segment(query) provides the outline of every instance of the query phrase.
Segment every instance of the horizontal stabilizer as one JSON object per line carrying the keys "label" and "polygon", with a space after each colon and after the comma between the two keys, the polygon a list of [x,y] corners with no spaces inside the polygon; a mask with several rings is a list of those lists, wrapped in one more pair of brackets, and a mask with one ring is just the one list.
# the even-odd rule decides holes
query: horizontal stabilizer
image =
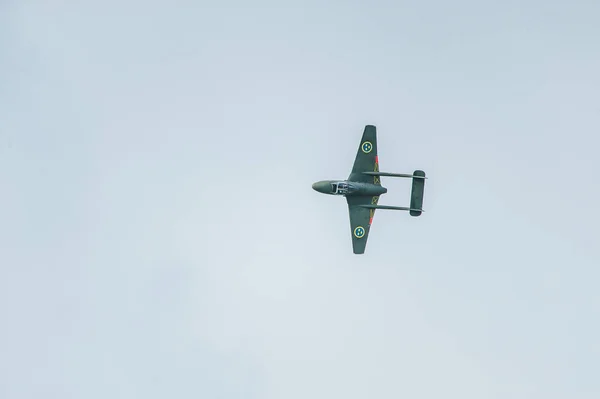
{"label": "horizontal stabilizer", "polygon": [[428,178],[424,175],[406,174],[393,173],[383,172],[369,171],[365,171],[367,172],[362,172],[363,174],[373,176],[379,176],[396,177],[400,177],[418,179],[426,179]]}
{"label": "horizontal stabilizer", "polygon": [[413,177],[411,196],[410,209],[411,207],[410,214],[412,216],[420,216],[422,212],[423,200],[424,194],[425,176],[425,172],[420,170],[416,170],[413,174],[414,178]]}
{"label": "horizontal stabilizer", "polygon": [[373,205],[368,204],[364,205],[360,205],[361,207],[371,209],[375,209],[396,210],[411,211],[416,211],[423,212],[423,210],[421,209],[412,208],[408,207],[388,206],[384,205]]}

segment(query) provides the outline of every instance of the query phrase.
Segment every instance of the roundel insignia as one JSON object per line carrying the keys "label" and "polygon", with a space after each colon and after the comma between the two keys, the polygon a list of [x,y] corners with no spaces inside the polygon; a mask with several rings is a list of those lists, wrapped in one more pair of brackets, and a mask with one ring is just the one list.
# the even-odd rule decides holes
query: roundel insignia
{"label": "roundel insignia", "polygon": [[354,230],[354,236],[359,239],[364,237],[365,233],[365,229],[361,226],[357,226]]}
{"label": "roundel insignia", "polygon": [[369,153],[372,151],[373,147],[372,143],[368,141],[364,141],[361,147],[361,148],[364,153]]}

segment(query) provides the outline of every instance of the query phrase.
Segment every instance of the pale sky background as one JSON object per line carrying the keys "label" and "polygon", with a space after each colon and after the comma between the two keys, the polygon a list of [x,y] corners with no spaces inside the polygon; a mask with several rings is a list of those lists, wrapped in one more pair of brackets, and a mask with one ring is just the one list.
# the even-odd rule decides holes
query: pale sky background
{"label": "pale sky background", "polygon": [[[29,1],[3,0],[0,11],[0,399],[57,398],[353,399],[357,398],[458,399],[600,398],[600,183],[600,1],[342,1],[267,2]],[[377,125],[381,171],[408,173],[420,168],[428,173],[423,217],[411,218],[407,213],[377,211],[365,256],[353,256],[346,202],[311,190],[313,181],[348,177],[365,123]],[[408,205],[410,180],[383,178],[388,191],[380,204]]]}

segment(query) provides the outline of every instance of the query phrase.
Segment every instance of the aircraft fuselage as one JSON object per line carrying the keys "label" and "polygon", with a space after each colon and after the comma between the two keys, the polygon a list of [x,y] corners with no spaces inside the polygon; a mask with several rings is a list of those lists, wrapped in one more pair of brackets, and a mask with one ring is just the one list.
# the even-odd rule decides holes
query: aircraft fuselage
{"label": "aircraft fuselage", "polygon": [[324,194],[350,196],[378,196],[387,192],[387,188],[377,185],[369,183],[344,180],[326,180],[315,182],[311,187],[316,191]]}

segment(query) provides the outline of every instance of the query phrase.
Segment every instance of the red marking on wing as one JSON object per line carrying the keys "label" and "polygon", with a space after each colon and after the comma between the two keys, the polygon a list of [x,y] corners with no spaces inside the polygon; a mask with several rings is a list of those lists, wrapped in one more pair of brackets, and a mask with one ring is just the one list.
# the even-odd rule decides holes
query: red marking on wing
{"label": "red marking on wing", "polygon": [[369,223],[369,225],[371,225],[373,220],[373,217],[371,217]]}
{"label": "red marking on wing", "polygon": [[376,156],[375,159],[375,163],[379,164],[378,163],[378,156]]}

